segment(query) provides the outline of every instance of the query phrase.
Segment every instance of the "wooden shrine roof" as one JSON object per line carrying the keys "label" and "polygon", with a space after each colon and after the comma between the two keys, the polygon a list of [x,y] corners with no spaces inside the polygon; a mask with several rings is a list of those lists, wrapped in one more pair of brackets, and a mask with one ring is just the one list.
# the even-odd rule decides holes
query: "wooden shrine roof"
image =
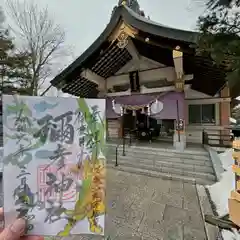
{"label": "wooden shrine roof", "polygon": [[[214,95],[222,87],[225,82],[225,74],[223,70],[213,65],[211,60],[201,57],[195,56],[195,51],[194,47],[197,41],[198,33],[194,32],[176,29],[159,24],[144,17],[136,13],[126,6],[121,5],[117,7],[113,14],[109,23],[103,32],[89,48],[78,58],[50,82],[55,87],[62,89],[62,91],[73,95],[84,97],[96,97],[98,93],[97,85],[87,79],[80,77],[81,73],[84,69],[88,69],[105,79],[113,75],[125,65],[132,57],[126,48],[121,49],[117,45],[117,40],[113,41],[109,41],[110,37],[122,21],[133,28],[138,30],[138,34],[131,39],[140,55],[156,61],[167,66],[174,66],[172,56],[172,51],[176,46],[180,46],[183,53],[183,66],[185,74],[194,74],[194,78],[192,82],[192,88],[210,95]],[[147,37],[151,41],[146,41]]]}

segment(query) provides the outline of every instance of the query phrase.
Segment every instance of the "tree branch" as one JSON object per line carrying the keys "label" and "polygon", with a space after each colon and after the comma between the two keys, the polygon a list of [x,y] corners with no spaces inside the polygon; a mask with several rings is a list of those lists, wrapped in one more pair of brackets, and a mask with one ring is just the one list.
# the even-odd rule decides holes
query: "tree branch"
{"label": "tree branch", "polygon": [[19,0],[10,0],[7,2],[9,13],[15,24],[13,30],[16,36],[20,38],[22,43],[20,48],[24,51],[29,52],[30,56],[30,61],[31,65],[29,66],[32,73],[31,85],[32,87],[33,95],[36,95],[38,90],[39,86],[43,84],[47,77],[51,76],[51,73],[53,73],[55,60],[68,56],[62,54],[64,48],[65,36],[64,32],[59,25],[55,23],[53,19],[51,18],[47,8],[39,9],[37,5],[32,2],[26,1],[23,2]]}

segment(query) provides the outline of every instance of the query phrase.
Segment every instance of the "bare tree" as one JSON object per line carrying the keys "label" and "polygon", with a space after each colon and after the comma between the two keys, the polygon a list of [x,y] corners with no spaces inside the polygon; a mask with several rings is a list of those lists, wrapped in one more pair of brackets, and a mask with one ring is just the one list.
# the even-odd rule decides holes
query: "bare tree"
{"label": "bare tree", "polygon": [[31,95],[37,95],[40,88],[47,78],[57,73],[53,71],[55,71],[59,63],[58,59],[68,55],[67,50],[64,45],[65,38],[65,34],[59,25],[55,23],[53,19],[51,18],[47,8],[42,9],[37,6],[33,1],[23,1],[25,2],[15,0],[7,2],[8,12],[14,24],[13,23],[12,29],[14,33],[16,38],[21,41],[21,51],[30,53],[30,63],[28,71],[32,72],[32,78],[30,82]]}

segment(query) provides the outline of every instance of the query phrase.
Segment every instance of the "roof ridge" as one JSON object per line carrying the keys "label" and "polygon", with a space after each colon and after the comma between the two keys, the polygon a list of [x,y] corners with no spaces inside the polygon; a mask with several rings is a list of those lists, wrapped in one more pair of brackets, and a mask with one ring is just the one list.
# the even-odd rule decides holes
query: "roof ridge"
{"label": "roof ridge", "polygon": [[155,22],[144,17],[138,14],[126,6],[122,5],[116,7],[109,22],[103,31],[95,41],[71,64],[66,68],[51,81],[51,85],[57,86],[59,83],[61,81],[71,74],[74,71],[78,68],[81,69],[84,65],[91,55],[98,51],[102,45],[108,38],[113,31],[119,23],[120,20],[122,20],[133,27],[143,32],[149,33],[151,35],[159,36],[163,38],[176,40],[191,44],[195,44],[197,39],[197,32],[192,32],[184,30],[171,28]]}
{"label": "roof ridge", "polygon": [[125,5],[123,6],[121,7],[123,7],[129,12],[131,13],[129,14],[135,15],[133,16],[137,18],[141,21],[146,21],[148,23],[154,24],[159,26],[161,27],[168,28],[174,30],[183,31],[181,32],[197,33],[196,31],[189,30],[177,28],[163,24],[158,22],[151,19],[146,18],[145,16],[141,16],[141,15],[135,13],[132,9]]}

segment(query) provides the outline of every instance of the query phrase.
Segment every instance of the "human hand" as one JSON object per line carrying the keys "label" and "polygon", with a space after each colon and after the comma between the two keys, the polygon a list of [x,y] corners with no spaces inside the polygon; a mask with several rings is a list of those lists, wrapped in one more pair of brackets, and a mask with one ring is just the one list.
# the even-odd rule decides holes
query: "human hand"
{"label": "human hand", "polygon": [[[26,226],[26,221],[23,219],[17,219],[11,225],[7,226],[1,231],[0,236],[0,240],[38,240],[44,240],[44,237],[36,236],[23,236],[25,232]],[[3,210],[4,209],[0,208],[0,219],[3,219],[4,215],[3,214]]]}

